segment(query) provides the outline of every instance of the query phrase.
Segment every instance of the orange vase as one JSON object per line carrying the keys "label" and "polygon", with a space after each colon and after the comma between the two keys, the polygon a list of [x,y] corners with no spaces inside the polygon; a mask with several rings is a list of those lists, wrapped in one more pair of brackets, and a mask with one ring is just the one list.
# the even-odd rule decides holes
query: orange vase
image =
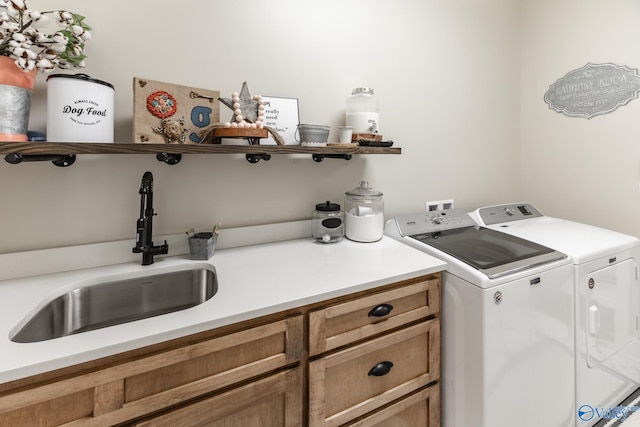
{"label": "orange vase", "polygon": [[14,59],[4,56],[0,56],[0,141],[27,141],[27,130],[30,110],[31,96],[34,87],[37,69],[27,72],[17,66]]}

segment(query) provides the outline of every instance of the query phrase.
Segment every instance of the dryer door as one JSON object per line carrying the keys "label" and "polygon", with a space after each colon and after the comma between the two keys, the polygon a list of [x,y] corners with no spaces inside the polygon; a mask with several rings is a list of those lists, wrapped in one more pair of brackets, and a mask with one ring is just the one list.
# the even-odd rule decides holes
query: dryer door
{"label": "dryer door", "polygon": [[[585,309],[586,344],[587,366],[594,367],[604,363],[615,355],[624,353],[623,349],[628,347],[638,338],[638,300],[636,272],[636,264],[633,258],[587,274],[586,281]],[[617,370],[625,360],[616,360],[608,369]],[[640,355],[626,355],[636,360],[629,360],[630,363],[638,363]]]}

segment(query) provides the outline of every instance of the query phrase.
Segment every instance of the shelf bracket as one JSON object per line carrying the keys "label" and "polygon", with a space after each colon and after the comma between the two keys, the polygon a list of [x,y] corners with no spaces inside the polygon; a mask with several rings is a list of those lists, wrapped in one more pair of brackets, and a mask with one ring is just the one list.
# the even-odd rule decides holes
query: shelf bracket
{"label": "shelf bracket", "polygon": [[338,159],[351,160],[352,158],[352,154],[346,153],[348,154],[313,154],[312,156],[313,160],[317,162],[321,162],[326,158],[333,158]]}
{"label": "shelf bracket", "polygon": [[263,153],[265,154],[246,154],[246,157],[247,161],[253,164],[257,163],[261,160],[267,161],[271,159],[271,154],[267,153]]}
{"label": "shelf bracket", "polygon": [[182,156],[181,154],[167,153],[157,153],[156,157],[158,161],[164,162],[169,165],[174,165],[178,164],[181,160]]}
{"label": "shelf bracket", "polygon": [[55,166],[62,167],[67,167],[75,163],[76,157],[74,154],[68,155],[23,155],[20,153],[10,153],[5,156],[5,162],[12,164],[19,164],[24,162],[47,161],[51,161]]}

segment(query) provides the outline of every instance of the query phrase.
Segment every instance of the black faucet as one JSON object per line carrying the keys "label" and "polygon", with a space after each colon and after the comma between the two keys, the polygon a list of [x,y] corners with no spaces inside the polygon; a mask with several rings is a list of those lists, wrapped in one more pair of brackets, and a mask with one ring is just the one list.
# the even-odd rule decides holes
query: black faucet
{"label": "black faucet", "polygon": [[147,171],[143,176],[139,193],[141,196],[140,213],[140,217],[137,221],[136,245],[133,249],[133,253],[142,253],[142,265],[149,265],[154,263],[154,256],[160,254],[168,254],[168,245],[166,241],[160,246],[154,246],[152,240],[153,218],[155,214],[153,208],[153,176],[151,172]]}

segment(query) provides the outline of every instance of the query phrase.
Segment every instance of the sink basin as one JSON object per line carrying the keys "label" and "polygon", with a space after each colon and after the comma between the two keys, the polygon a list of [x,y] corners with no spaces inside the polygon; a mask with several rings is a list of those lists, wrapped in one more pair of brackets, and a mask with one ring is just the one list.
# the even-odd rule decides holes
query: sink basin
{"label": "sink basin", "polygon": [[11,337],[12,341],[20,343],[38,342],[138,320],[186,309],[201,304],[214,296],[218,289],[217,276],[213,266],[200,266],[189,269],[144,275],[117,280],[109,280],[76,288],[56,297],[39,310],[20,328]]}

